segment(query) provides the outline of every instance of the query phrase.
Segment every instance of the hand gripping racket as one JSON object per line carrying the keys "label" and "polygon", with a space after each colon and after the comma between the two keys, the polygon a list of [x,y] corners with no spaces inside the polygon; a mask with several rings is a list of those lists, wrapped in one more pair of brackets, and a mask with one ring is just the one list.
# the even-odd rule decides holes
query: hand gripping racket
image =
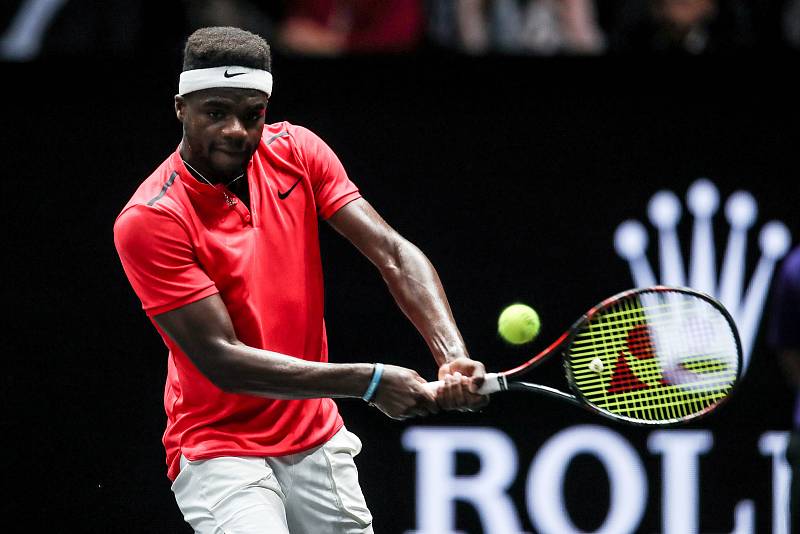
{"label": "hand gripping racket", "polygon": [[[518,367],[500,373],[488,373],[479,393],[486,394],[509,390],[531,391],[562,399],[589,408],[615,420],[644,425],[659,425],[683,422],[702,416],[720,405],[729,395],[740,376],[742,356],[741,345],[735,324],[723,305],[711,297],[687,288],[657,286],[626,291],[609,298],[592,308],[546,349]],[[561,353],[571,394],[547,386],[520,381],[520,377],[556,353]],[[430,382],[427,387],[436,388],[443,382]]]}

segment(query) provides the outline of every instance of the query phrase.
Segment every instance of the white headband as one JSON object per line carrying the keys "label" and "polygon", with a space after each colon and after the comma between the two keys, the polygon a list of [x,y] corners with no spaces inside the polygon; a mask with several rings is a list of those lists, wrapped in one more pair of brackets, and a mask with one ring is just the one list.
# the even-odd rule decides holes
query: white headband
{"label": "white headband", "polygon": [[195,91],[212,88],[225,87],[261,90],[270,96],[272,92],[273,79],[271,73],[265,70],[236,66],[223,66],[217,67],[184,71],[180,74],[179,87],[179,95],[185,95]]}

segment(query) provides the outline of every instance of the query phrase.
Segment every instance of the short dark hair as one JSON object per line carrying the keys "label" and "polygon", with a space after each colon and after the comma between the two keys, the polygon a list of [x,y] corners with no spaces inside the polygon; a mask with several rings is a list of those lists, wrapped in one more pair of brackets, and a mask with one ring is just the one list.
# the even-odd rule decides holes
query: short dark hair
{"label": "short dark hair", "polygon": [[248,31],[234,27],[206,27],[194,31],[188,38],[184,49],[183,64],[183,71],[233,65],[271,71],[271,56],[269,44],[261,37]]}

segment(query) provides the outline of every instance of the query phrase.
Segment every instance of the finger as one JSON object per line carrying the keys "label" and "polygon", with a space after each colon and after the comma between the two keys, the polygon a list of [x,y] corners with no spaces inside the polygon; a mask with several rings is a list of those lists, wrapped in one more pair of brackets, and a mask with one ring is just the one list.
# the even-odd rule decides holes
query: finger
{"label": "finger", "polygon": [[451,372],[451,368],[450,364],[443,364],[439,369],[438,373],[438,377],[440,380],[444,380],[444,377],[450,374],[452,374]]}
{"label": "finger", "polygon": [[436,391],[436,395],[437,403],[439,407],[446,410],[449,409],[449,401],[448,394],[446,386],[448,382],[448,375],[445,375],[440,378],[441,384]]}
{"label": "finger", "polygon": [[423,381],[418,388],[416,393],[413,397],[414,403],[414,408],[424,410],[424,412],[420,415],[427,415],[431,413],[438,413],[439,409],[439,406],[437,402],[437,391],[431,390],[423,385],[428,383]]}
{"label": "finger", "polygon": [[466,404],[466,401],[464,393],[466,388],[465,383],[466,378],[460,372],[456,372],[452,375],[453,379],[450,388],[452,392],[452,398],[453,406],[457,408],[464,408]]}
{"label": "finger", "polygon": [[485,371],[482,365],[478,365],[475,369],[471,376],[469,387],[470,393],[477,393],[485,381]]}
{"label": "finger", "polygon": [[427,412],[425,415],[430,414],[435,414],[439,412],[439,405],[436,396],[431,394],[428,390],[422,398],[422,402]]}
{"label": "finger", "polygon": [[477,394],[480,389],[484,384],[485,380],[483,376],[479,376],[477,377],[472,377],[469,382],[468,385],[469,392],[473,394]]}
{"label": "finger", "polygon": [[442,380],[443,384],[439,389],[438,395],[439,403],[442,409],[447,410],[451,410],[455,408],[453,396],[452,385],[454,380],[452,375],[445,375]]}
{"label": "finger", "polygon": [[467,411],[471,412],[478,411],[483,407],[487,405],[489,401],[489,397],[486,395],[482,395],[472,391],[473,385],[472,378],[464,377],[461,382],[461,390],[463,394],[463,411]]}

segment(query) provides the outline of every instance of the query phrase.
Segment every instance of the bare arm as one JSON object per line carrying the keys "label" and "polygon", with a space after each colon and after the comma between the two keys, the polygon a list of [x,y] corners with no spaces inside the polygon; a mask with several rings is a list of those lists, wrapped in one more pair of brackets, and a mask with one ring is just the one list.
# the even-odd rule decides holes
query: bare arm
{"label": "bare arm", "polygon": [[[213,383],[227,392],[252,394],[271,398],[294,399],[329,397],[361,397],[370,382],[373,368],[372,364],[336,364],[307,361],[282,354],[250,347],[238,340],[227,309],[218,294],[154,317],[159,326],[187,355],[202,373]],[[437,411],[435,400],[421,386],[425,381],[412,370],[394,366],[386,366],[375,404],[390,417],[403,418]]]}
{"label": "bare arm", "polygon": [[329,219],[329,223],[341,234],[351,241],[379,270],[397,304],[423,337],[440,368],[439,377],[446,380],[447,387],[439,395],[439,403],[446,408],[468,407],[472,408],[487,403],[487,398],[473,393],[482,385],[485,373],[482,363],[470,359],[467,349],[455,322],[438,274],[426,256],[414,245],[400,235],[385,222],[366,200],[359,199],[346,205]]}

